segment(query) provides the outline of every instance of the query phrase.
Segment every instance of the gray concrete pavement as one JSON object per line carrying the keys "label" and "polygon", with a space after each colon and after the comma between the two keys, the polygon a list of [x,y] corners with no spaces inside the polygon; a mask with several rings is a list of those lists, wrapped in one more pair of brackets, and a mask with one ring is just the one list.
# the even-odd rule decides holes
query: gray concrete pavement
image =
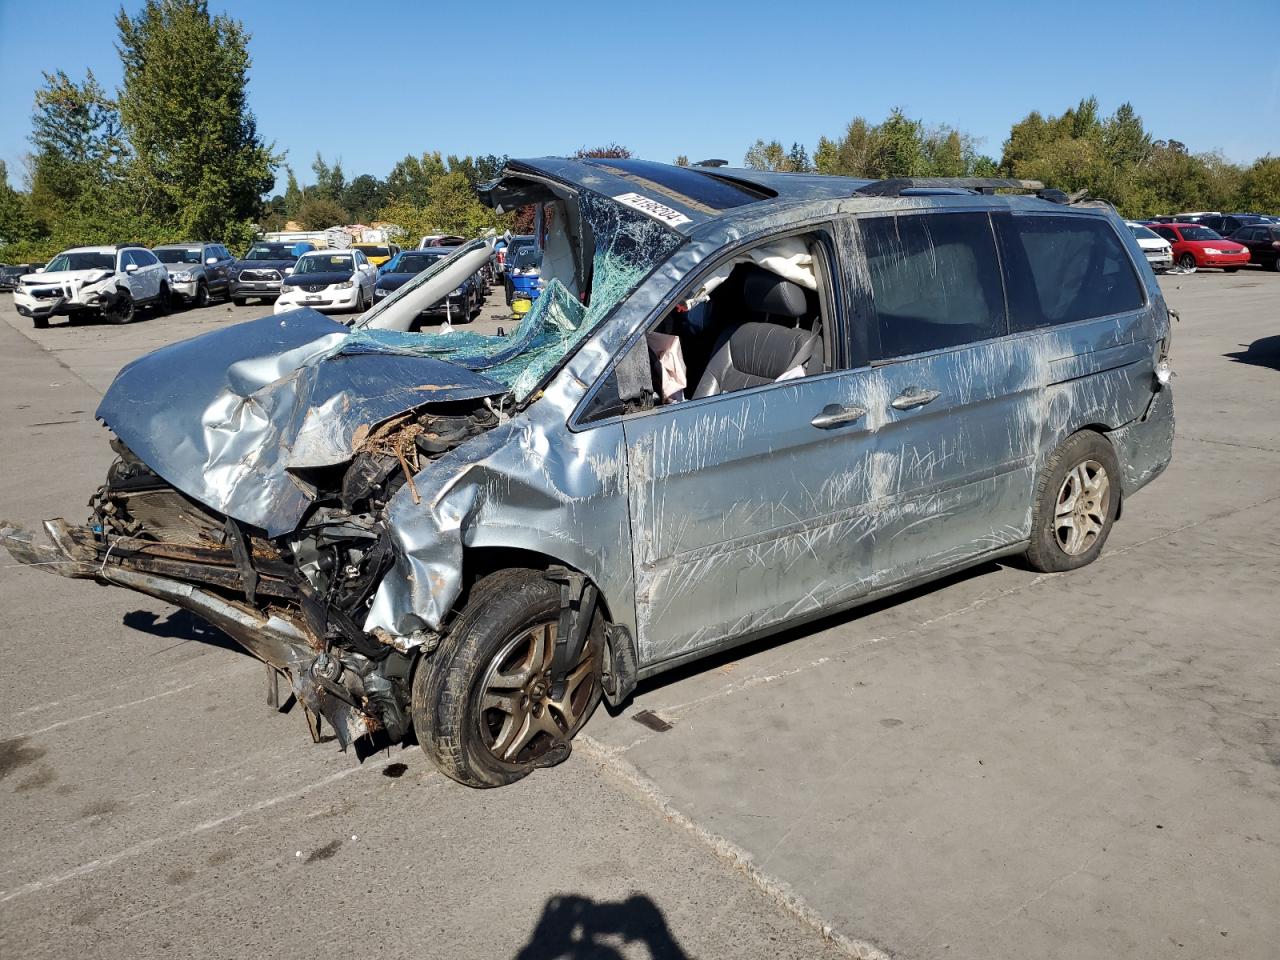
{"label": "gray concrete pavement", "polygon": [[[666,935],[691,956],[807,957],[840,954],[795,917],[809,908],[840,933],[904,957],[1273,957],[1280,938],[1280,710],[1277,706],[1280,484],[1280,273],[1166,277],[1162,284],[1184,319],[1174,333],[1178,435],[1174,466],[1128,505],[1103,557],[1089,569],[1051,577],[997,564],[651,682],[617,718],[599,711],[570,762],[498,792],[467,791],[438,776],[415,747],[355,765],[330,745],[311,746],[301,719],[266,710],[259,666],[192,619],[144,597],[1,567],[0,697],[0,954],[38,957],[370,953],[402,957],[528,956],[597,956],[568,943],[579,920],[629,956],[659,956]],[[91,411],[117,368],[140,351],[266,310],[217,306],[132,325],[34,331],[4,303],[0,311],[0,515],[28,522],[59,514],[77,519],[111,457]],[[657,734],[630,719],[639,709],[655,710],[674,726]],[[789,889],[806,903],[782,910]]]}

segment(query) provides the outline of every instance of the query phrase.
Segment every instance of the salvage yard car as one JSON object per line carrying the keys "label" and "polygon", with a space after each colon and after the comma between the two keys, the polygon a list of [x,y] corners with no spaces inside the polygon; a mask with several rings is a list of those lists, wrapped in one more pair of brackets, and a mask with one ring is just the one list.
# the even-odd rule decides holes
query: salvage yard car
{"label": "salvage yard car", "polygon": [[561,760],[600,700],[621,705],[639,680],[724,649],[995,559],[1020,555],[1037,571],[1071,571],[1097,558],[1126,502],[1171,461],[1170,316],[1150,266],[1115,210],[1019,180],[869,180],[663,165],[636,160],[547,158],[511,162],[480,196],[499,212],[541,206],[544,291],[509,336],[409,332],[416,317],[488,260],[493,240],[476,240],[443,257],[348,326],[301,308],[164,347],[124,367],[97,409],[118,455],[84,525],[47,520],[44,537],[1,523],[0,537],[16,559],[46,571],[130,588],[200,614],[266,662],[270,695],[285,677],[316,738],[327,724],[343,745],[416,739],[446,775],[477,788],[504,785]]}
{"label": "salvage yard car", "polygon": [[[435,247],[401,252],[379,271],[374,292],[375,303],[391,295],[419,274],[437,262],[450,256],[457,248]],[[428,306],[420,313],[420,318],[437,318],[450,322],[467,323],[478,313],[484,300],[484,287],[479,272],[469,277],[437,303]]]}
{"label": "salvage yard car", "polygon": [[1141,223],[1132,221],[1126,221],[1126,225],[1133,234],[1139,246],[1148,262],[1156,272],[1162,272],[1169,269],[1173,266],[1173,258],[1171,244],[1147,226]]}
{"label": "salvage yard car", "polygon": [[345,312],[363,312],[367,303],[372,303],[377,270],[359,249],[315,251],[302,255],[282,283],[280,295],[274,306],[275,314],[290,311],[303,306],[320,311]]}
{"label": "salvage yard car", "polygon": [[150,306],[160,311],[167,309],[171,297],[167,270],[150,250],[140,246],[111,245],[70,249],[55,256],[41,273],[22,277],[14,293],[14,303],[19,314],[31,318],[35,328],[46,328],[52,316],[66,315],[72,324],[98,316],[114,324],[130,323],[139,307]]}
{"label": "salvage yard car", "polygon": [[232,270],[230,276],[230,293],[233,303],[241,307],[254,298],[267,302],[274,301],[279,295],[285,276],[292,272],[299,255],[313,248],[311,244],[272,242],[260,242],[252,245],[245,255]]}
{"label": "salvage yard car", "polygon": [[1249,250],[1245,245],[1226,239],[1210,228],[1190,223],[1175,222],[1154,224],[1151,228],[1156,234],[1170,243],[1175,261],[1182,268],[1188,270],[1200,268],[1220,268],[1229,273],[1234,272],[1248,264],[1250,257]]}
{"label": "salvage yard car", "polygon": [[224,298],[229,297],[231,276],[237,260],[222,244],[191,241],[154,247],[152,251],[168,270],[169,287],[173,298],[200,308],[207,306],[212,294]]}

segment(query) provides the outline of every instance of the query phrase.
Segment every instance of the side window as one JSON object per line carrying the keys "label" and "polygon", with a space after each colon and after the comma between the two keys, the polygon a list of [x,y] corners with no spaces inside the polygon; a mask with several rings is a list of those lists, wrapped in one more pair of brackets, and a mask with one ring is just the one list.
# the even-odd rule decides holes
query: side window
{"label": "side window", "polygon": [[1085,216],[1025,215],[1000,218],[999,225],[1004,245],[1011,313],[1011,330],[1028,330],[1106,316],[1141,309],[1145,296],[1130,258],[1110,222],[1098,217]]}
{"label": "side window", "polygon": [[120,252],[118,260],[119,265],[117,269],[121,272],[125,272],[130,265],[138,265],[132,250],[125,250]]}
{"label": "side window", "polygon": [[675,304],[635,342],[605,376],[587,406],[583,421],[588,422],[800,379],[828,371],[833,348],[834,310],[829,284],[831,241],[826,233],[774,238],[741,252],[703,272],[681,292]]}
{"label": "side window", "polygon": [[989,217],[984,213],[953,213],[875,217],[859,221],[870,278],[880,343],[877,359],[886,360],[1003,336],[1007,332],[1004,301],[995,242]]}
{"label": "side window", "polygon": [[1161,227],[1157,226],[1152,228],[1158,235],[1172,243],[1177,241],[1178,239],[1172,230],[1166,227]]}
{"label": "side window", "polygon": [[140,267],[152,265],[159,263],[158,258],[148,250],[140,249],[129,251],[133,259]]}

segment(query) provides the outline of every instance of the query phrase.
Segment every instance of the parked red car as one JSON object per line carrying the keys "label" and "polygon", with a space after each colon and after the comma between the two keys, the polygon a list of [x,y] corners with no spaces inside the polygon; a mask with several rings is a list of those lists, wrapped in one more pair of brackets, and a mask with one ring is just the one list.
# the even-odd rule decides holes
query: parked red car
{"label": "parked red car", "polygon": [[1184,268],[1221,268],[1226,272],[1234,272],[1249,262],[1250,256],[1248,248],[1238,242],[1224,238],[1214,230],[1197,224],[1183,223],[1155,223],[1149,228],[1171,243],[1175,263]]}

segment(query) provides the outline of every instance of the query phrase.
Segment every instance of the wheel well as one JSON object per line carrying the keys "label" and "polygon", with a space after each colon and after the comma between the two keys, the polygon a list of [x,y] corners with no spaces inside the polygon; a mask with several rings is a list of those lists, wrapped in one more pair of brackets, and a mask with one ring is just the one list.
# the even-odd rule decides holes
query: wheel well
{"label": "wheel well", "polygon": [[463,606],[472,586],[482,577],[503,569],[518,568],[545,570],[553,566],[567,567],[584,576],[597,588],[599,604],[607,622],[613,622],[607,599],[597,583],[586,573],[556,558],[534,551],[511,547],[476,547],[467,549],[464,553],[462,590],[454,607],[455,611]]}

